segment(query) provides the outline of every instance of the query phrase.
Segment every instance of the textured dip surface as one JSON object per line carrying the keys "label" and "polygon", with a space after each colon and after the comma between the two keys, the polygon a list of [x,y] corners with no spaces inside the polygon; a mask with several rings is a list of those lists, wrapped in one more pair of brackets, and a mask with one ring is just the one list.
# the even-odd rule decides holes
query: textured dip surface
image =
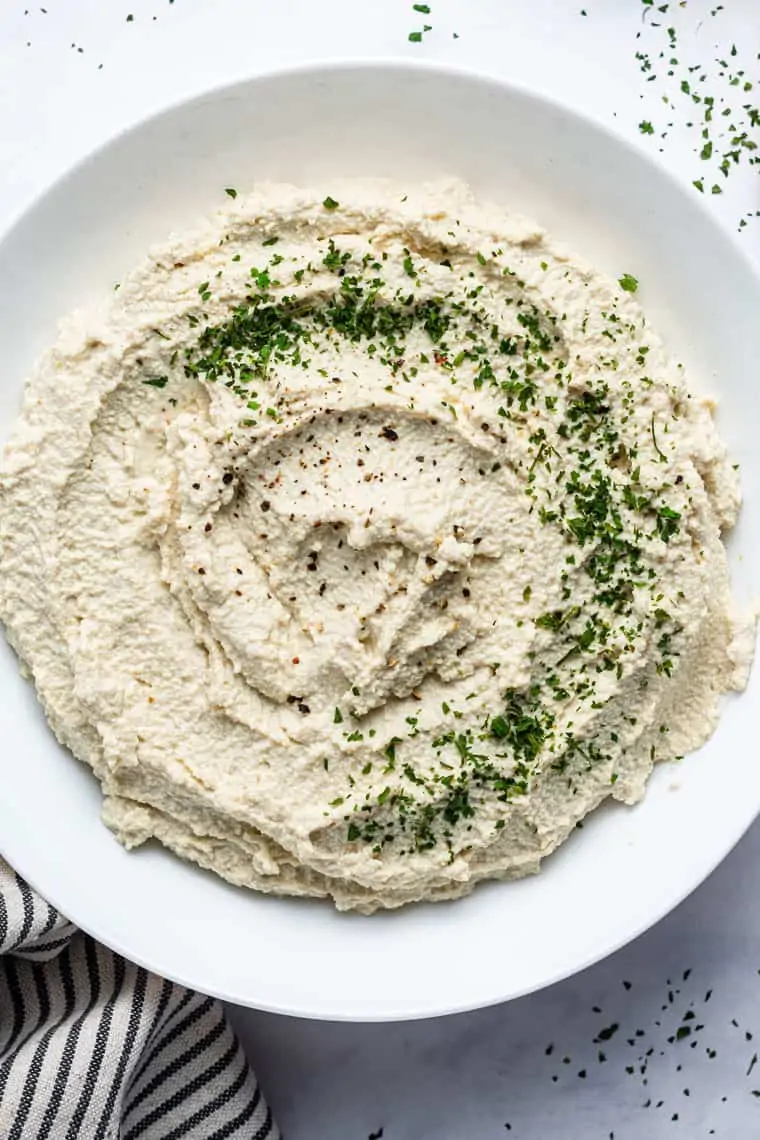
{"label": "textured dip surface", "polygon": [[59,739],[98,774],[108,827],[130,848],[152,838],[235,883],[280,894],[331,896],[340,908],[372,909],[466,894],[479,879],[525,876],[608,796],[631,804],[642,796],[652,766],[700,746],[715,726],[720,694],[744,686],[752,641],[733,621],[723,534],[736,521],[740,489],[706,401],[694,398],[637,304],[634,278],[611,281],[577,260],[536,226],[475,200],[460,183],[401,188],[381,182],[352,182],[315,191],[265,184],[203,225],[155,250],[99,310],[74,314],[27,383],[23,413],[3,459],[0,487],[0,614]]}

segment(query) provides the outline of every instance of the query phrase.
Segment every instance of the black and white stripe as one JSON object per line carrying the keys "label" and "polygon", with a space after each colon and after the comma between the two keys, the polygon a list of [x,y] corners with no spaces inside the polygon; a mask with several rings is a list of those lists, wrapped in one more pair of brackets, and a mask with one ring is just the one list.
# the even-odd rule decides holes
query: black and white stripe
{"label": "black and white stripe", "polygon": [[278,1140],[279,1133],[238,1043],[218,1002],[155,976],[114,954],[75,929],[0,860],[0,1136],[5,1140],[197,1140]]}

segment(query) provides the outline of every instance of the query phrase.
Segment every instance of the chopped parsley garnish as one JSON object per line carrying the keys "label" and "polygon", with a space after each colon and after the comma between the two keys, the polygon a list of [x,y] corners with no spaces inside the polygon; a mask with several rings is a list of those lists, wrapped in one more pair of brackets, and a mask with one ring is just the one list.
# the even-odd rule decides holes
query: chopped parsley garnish
{"label": "chopped parsley garnish", "polygon": [[[525,514],[536,528],[546,528],[560,563],[544,583],[526,566],[515,585],[514,632],[530,647],[531,672],[524,685],[500,685],[488,709],[476,709],[478,692],[441,701],[437,725],[431,727],[419,708],[407,707],[396,725],[366,719],[356,684],[327,715],[332,746],[350,760],[350,775],[337,787],[327,759],[316,759],[329,784],[345,840],[409,855],[438,848],[451,860],[471,842],[470,830],[486,817],[494,836],[508,826],[511,807],[547,778],[574,789],[585,777],[619,793],[620,725],[606,726],[604,675],[622,681],[642,637],[649,635],[657,674],[666,679],[676,671],[681,644],[678,600],[662,589],[656,568],[666,544],[680,545],[685,500],[668,466],[677,462],[664,409],[642,423],[636,418],[636,392],[649,390],[654,358],[629,304],[612,287],[606,309],[568,317],[555,312],[486,241],[469,258],[448,241],[433,251],[412,244],[370,248],[346,234],[322,234],[308,261],[282,235],[261,235],[257,266],[247,261],[235,272],[244,287],[235,305],[216,293],[212,312],[195,305],[187,317],[194,339],[177,364],[189,380],[224,386],[241,405],[240,431],[260,432],[272,424],[290,426],[302,370],[324,388],[324,416],[352,381],[338,362],[345,348],[354,375],[376,379],[378,393],[392,393],[393,407],[381,401],[356,432],[361,482],[395,476],[409,437],[403,408],[415,409],[421,375],[435,371],[445,394],[429,426],[468,420],[484,446],[474,475],[462,468],[461,479],[506,478],[511,494],[525,494]],[[442,577],[436,548],[419,554],[432,606],[448,607],[450,582],[460,607],[477,597],[477,577],[449,567]],[[328,603],[334,591],[320,560],[324,529],[305,563],[317,597]],[[475,516],[456,520],[454,539],[476,551],[481,541]],[[414,469],[428,478],[438,460],[420,443]],[[532,268],[552,266],[540,287],[551,288],[562,262],[541,260],[541,250]],[[574,336],[591,346],[583,369],[570,349]],[[625,293],[636,294],[639,281],[627,272],[617,282]],[[452,604],[446,617],[454,631],[468,626]],[[212,300],[211,280],[196,286],[202,306]],[[260,253],[282,241],[289,255]],[[291,700],[302,716],[311,711],[303,697]],[[157,376],[143,382],[163,389],[169,376]],[[328,195],[322,207],[332,213],[340,204]],[[265,498],[259,504],[266,516],[273,505]],[[509,466],[500,449],[510,444]],[[424,675],[426,647],[418,663]]]}

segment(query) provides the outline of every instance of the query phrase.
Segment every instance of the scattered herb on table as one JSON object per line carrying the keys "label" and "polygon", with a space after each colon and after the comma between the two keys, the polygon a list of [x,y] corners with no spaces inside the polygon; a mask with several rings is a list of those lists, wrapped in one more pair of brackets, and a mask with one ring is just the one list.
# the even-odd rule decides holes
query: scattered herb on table
{"label": "scattered herb on table", "polygon": [[[419,43],[423,42],[424,35],[432,30],[432,26],[428,24],[424,24],[421,30],[415,30],[409,33],[408,38],[409,42],[414,43]],[[429,4],[425,3],[414,3],[411,8],[417,13],[427,15],[431,15],[431,8]]]}
{"label": "scattered herb on table", "polygon": [[[707,175],[700,172],[691,182],[700,194],[709,186],[711,195],[720,195],[727,180],[739,169],[760,164],[760,105],[755,94],[758,72],[757,56],[750,60],[754,75],[744,60],[742,47],[733,42],[705,44],[706,37],[715,29],[719,31],[725,5],[714,5],[697,28],[702,50],[699,58],[688,58],[682,47],[687,19],[695,20],[693,9],[682,2],[657,3],[653,0],[640,0],[645,27],[636,35],[639,43],[635,58],[645,83],[657,85],[663,108],[660,122],[645,120],[639,124],[640,132],[663,143],[676,125],[685,129],[691,138],[694,157],[707,171]],[[751,211],[739,220],[739,230],[745,228],[750,217],[760,216],[760,211]]]}

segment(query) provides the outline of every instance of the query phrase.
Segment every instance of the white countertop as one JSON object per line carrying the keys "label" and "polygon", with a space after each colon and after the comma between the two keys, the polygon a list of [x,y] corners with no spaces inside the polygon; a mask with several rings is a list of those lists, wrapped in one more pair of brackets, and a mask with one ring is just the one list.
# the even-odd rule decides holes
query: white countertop
{"label": "white countertop", "polygon": [[[431,16],[412,11],[412,0],[47,0],[46,8],[5,0],[0,11],[0,228],[69,164],[116,131],[169,102],[265,68],[317,58],[419,56],[486,70],[543,90],[638,138],[640,123],[653,123],[648,142],[677,176],[689,183],[702,176],[710,205],[749,254],[760,262],[760,216],[738,232],[740,217],[760,209],[760,180],[749,151],[727,180],[717,170],[718,158],[700,159],[703,106],[679,88],[684,78],[699,97],[727,95],[730,81],[720,71],[745,72],[731,93],[737,104],[760,101],[760,93],[742,91],[743,83],[760,79],[760,27],[755,0],[723,0],[727,12],[708,0],[649,5],[638,0],[429,0]],[[574,979],[506,1006],[437,1021],[394,1025],[359,1026],[312,1023],[235,1010],[233,1017],[288,1140],[364,1140],[382,1130],[383,1140],[629,1140],[713,1136],[726,1140],[749,1140],[760,1133],[760,1027],[760,916],[754,886],[760,869],[760,824],[756,826],[730,858],[684,905],[638,942]],[[407,39],[426,22],[433,26],[418,45]],[[676,47],[669,46],[668,24],[677,26]],[[674,109],[662,102],[674,90]]]}

